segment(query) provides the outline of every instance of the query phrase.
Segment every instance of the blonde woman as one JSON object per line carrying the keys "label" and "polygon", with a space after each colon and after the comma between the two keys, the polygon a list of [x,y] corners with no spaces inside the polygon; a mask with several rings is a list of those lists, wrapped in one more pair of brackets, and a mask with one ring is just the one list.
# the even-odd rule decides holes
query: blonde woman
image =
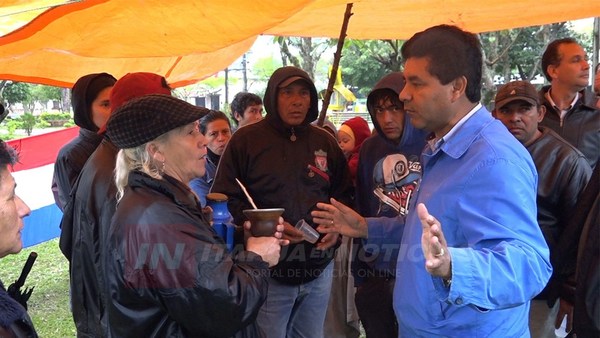
{"label": "blonde woman", "polygon": [[205,139],[199,130],[198,121],[208,111],[167,95],[148,95],[129,102],[114,112],[107,126],[107,134],[119,149],[115,171],[115,176],[118,193],[118,204],[108,235],[106,255],[104,260],[108,291],[108,321],[111,335],[118,337],[215,337],[252,336],[255,317],[267,294],[269,268],[278,262],[281,245],[288,242],[279,239],[284,226],[280,223],[275,237],[247,238],[246,251],[240,250],[235,254],[228,254],[225,244],[204,218],[197,199],[187,185],[190,180],[204,174],[206,150]]}

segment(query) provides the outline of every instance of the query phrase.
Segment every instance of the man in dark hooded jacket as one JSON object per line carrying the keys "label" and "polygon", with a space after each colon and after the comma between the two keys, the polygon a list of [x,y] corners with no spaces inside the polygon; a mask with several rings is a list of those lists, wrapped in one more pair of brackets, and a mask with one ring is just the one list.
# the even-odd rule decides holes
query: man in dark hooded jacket
{"label": "man in dark hooded jacket", "polygon": [[[377,133],[364,141],[360,153],[357,173],[356,196],[357,207],[360,214],[365,217],[394,217],[406,215],[411,195],[416,188],[421,175],[420,155],[425,145],[426,133],[413,127],[398,96],[404,85],[403,72],[394,72],[383,77],[374,87],[367,97],[367,107]],[[357,253],[353,262],[353,272],[357,287],[355,300],[361,321],[368,337],[394,338],[398,336],[396,319],[393,308],[393,291],[395,280],[395,268],[400,246],[383,248],[363,245],[362,240],[355,239]]]}
{"label": "man in dark hooded jacket", "polygon": [[245,219],[241,210],[252,208],[235,180],[239,179],[245,186],[259,208],[286,208],[283,217],[286,221],[285,233],[292,244],[282,249],[281,262],[272,269],[267,299],[258,316],[257,323],[264,337],[323,337],[323,325],[330,292],[332,277],[332,259],[339,237],[322,236],[315,245],[302,240],[301,233],[292,226],[302,219],[314,227],[310,212],[318,202],[328,201],[332,198],[350,202],[352,187],[346,160],[336,141],[324,130],[309,124],[318,117],[318,100],[316,88],[306,72],[294,67],[282,67],[275,71],[269,80],[264,99],[266,114],[265,119],[237,130],[233,135],[221,159],[211,191],[223,193],[229,197],[228,206],[236,224],[242,224]]}
{"label": "man in dark hooded jacket", "polygon": [[79,135],[60,149],[55,162],[52,189],[57,206],[63,211],[69,197],[73,185],[85,163],[103,138],[96,133],[107,120],[110,113],[109,96],[116,79],[112,75],[105,73],[87,74],[77,80],[72,89],[71,96],[75,124],[80,127]]}

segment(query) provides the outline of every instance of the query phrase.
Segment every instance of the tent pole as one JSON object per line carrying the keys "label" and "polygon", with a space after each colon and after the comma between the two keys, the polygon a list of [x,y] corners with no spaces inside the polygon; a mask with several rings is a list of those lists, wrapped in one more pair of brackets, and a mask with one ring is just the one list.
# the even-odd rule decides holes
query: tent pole
{"label": "tent pole", "polygon": [[324,96],[322,108],[319,116],[317,125],[321,127],[323,126],[326,116],[327,111],[333,90],[334,85],[339,64],[341,57],[341,53],[346,35],[348,24],[350,18],[353,14],[351,11],[353,3],[348,3],[345,11],[343,23],[341,29],[336,51],[334,54],[334,59],[331,72],[328,83],[327,89]]}
{"label": "tent pole", "polygon": [[593,84],[596,78],[595,72],[595,68],[598,63],[599,63],[600,43],[600,20],[599,16],[594,18],[593,33],[593,42],[592,67],[592,79],[593,77],[592,86],[592,90],[593,88]]}

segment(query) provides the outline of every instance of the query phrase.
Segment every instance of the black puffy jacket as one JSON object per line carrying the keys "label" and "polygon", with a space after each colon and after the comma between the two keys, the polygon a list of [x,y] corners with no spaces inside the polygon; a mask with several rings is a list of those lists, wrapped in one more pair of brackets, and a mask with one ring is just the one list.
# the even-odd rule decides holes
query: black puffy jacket
{"label": "black puffy jacket", "polygon": [[224,242],[204,218],[196,197],[186,185],[166,175],[160,181],[137,171],[130,172],[123,198],[119,202],[109,230],[103,260],[106,265],[109,329],[114,337],[254,337],[254,322],[259,309],[266,298],[268,285],[268,264],[253,252],[241,251],[234,255],[228,253]]}
{"label": "black puffy jacket", "polygon": [[78,136],[61,148],[57,156],[54,166],[54,171],[52,185],[52,189],[54,196],[55,202],[60,209],[64,211],[70,197],[70,194],[77,178],[87,160],[101,142],[102,137],[95,132],[83,129],[80,129]]}
{"label": "black puffy jacket", "polygon": [[114,184],[113,172],[118,150],[115,145],[105,138],[83,167],[81,174],[75,184],[71,198],[65,208],[61,224],[60,248],[63,253],[70,263],[70,274],[71,306],[78,337],[104,337],[108,335],[107,324],[107,319],[104,314],[106,299],[104,292],[105,286],[100,256],[101,252],[105,247],[105,237],[116,207],[116,188]]}

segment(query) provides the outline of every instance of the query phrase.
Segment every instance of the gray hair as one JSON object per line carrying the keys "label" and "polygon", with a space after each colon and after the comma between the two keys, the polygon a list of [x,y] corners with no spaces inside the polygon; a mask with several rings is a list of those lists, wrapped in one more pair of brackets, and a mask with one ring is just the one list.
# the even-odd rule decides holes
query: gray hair
{"label": "gray hair", "polygon": [[7,166],[12,166],[16,163],[18,162],[19,158],[18,152],[11,146],[2,140],[0,140],[0,169],[3,169],[2,170]]}
{"label": "gray hair", "polygon": [[151,141],[134,148],[128,148],[119,150],[116,161],[115,170],[115,183],[117,190],[117,201],[120,201],[124,194],[125,188],[128,184],[128,180],[130,172],[135,170],[140,171],[155,179],[162,179],[162,170],[158,163],[155,162],[147,149],[148,143],[157,142],[163,143],[167,141],[170,132],[168,132]]}

